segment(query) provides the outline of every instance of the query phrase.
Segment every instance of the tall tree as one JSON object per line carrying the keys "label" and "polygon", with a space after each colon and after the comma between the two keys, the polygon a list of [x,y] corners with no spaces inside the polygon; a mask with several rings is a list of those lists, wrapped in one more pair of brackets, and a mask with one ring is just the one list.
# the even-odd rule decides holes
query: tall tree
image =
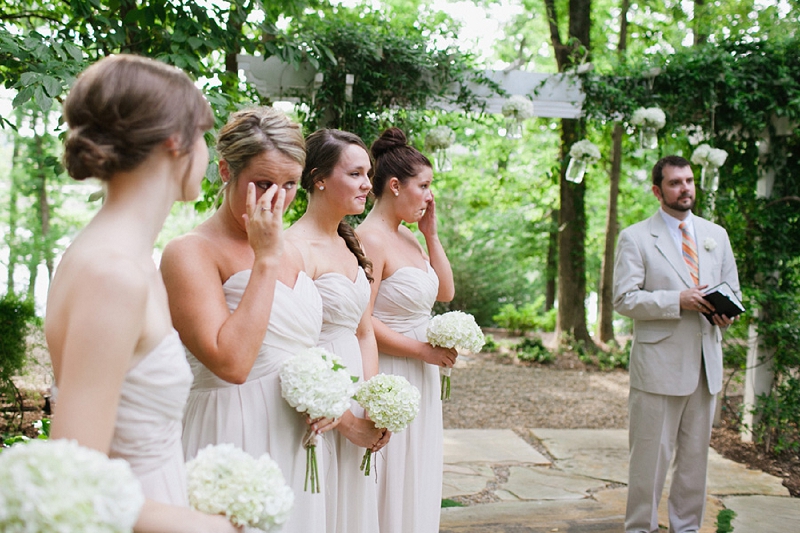
{"label": "tall tree", "polygon": [[[622,157],[622,141],[624,129],[620,122],[615,122],[612,135],[612,147],[611,166],[609,176],[609,194],[605,233],[605,241],[602,262],[598,301],[599,305],[598,312],[597,332],[599,340],[604,343],[614,340],[613,317],[613,271],[616,239],[619,228],[618,219],[618,202]],[[617,50],[618,60],[624,64],[627,46],[629,0],[622,0],[620,12],[620,29]]]}
{"label": "tall tree", "polygon": [[[557,333],[560,339],[569,334],[579,341],[593,344],[586,325],[586,313],[584,301],[586,296],[585,238],[586,232],[586,218],[584,205],[585,183],[574,184],[565,179],[565,168],[563,164],[560,176],[560,198],[558,252],[558,312]],[[568,39],[563,41],[559,27],[559,18],[555,0],[544,0],[549,23],[550,37],[559,72],[564,72],[589,58],[591,19],[591,0],[569,0],[568,17]],[[561,119],[561,161],[565,161],[571,146],[585,134],[585,125],[581,119]]]}

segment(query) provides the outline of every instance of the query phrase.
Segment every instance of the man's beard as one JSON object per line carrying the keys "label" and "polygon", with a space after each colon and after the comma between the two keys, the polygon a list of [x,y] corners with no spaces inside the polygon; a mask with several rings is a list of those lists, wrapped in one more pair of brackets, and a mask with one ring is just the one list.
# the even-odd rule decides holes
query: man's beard
{"label": "man's beard", "polygon": [[[676,211],[683,212],[692,210],[695,204],[696,199],[689,196],[680,197],[676,202],[669,203],[665,202],[666,206]],[[685,198],[691,198],[691,202],[688,207],[678,202]]]}

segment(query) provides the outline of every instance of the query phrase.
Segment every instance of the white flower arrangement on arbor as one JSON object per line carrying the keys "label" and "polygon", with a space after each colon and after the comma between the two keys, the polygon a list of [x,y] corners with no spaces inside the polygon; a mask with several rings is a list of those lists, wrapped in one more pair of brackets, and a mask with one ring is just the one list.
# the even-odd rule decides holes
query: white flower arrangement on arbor
{"label": "white flower arrangement on arbor", "polygon": [[100,533],[126,533],[131,531],[145,501],[139,481],[132,472],[128,463],[121,459],[111,459],[101,452],[81,446],[76,441],[62,440],[34,440],[15,445],[0,454],[0,531],[11,533],[47,533],[73,531]]}
{"label": "white flower arrangement on arbor", "polygon": [[666,123],[666,117],[664,112],[658,107],[652,107],[648,108],[639,108],[634,111],[631,120],[631,124],[640,128],[640,147],[643,149],[655,149],[658,144],[657,131],[664,127]]}
{"label": "white flower arrangement on arbor", "polygon": [[691,158],[691,162],[701,166],[701,188],[707,192],[714,192],[718,189],[719,183],[719,169],[726,161],[728,154],[725,150],[713,148],[709,145],[704,143],[699,145],[692,154]]}
{"label": "white flower arrangement on arbor", "polygon": [[567,180],[578,184],[582,181],[588,165],[593,163],[600,159],[601,155],[599,148],[592,142],[584,139],[573,144],[570,149],[569,153],[570,159],[565,176]]}
{"label": "white flower arrangement on arbor", "polygon": [[[284,362],[280,371],[282,397],[299,412],[305,414],[312,420],[319,418],[340,418],[350,407],[350,400],[354,393],[357,379],[350,375],[340,358],[322,348],[311,348],[292,357]],[[320,489],[316,453],[316,434],[309,429],[302,442],[307,454],[306,477],[304,490],[308,490],[310,483],[312,493],[318,493]]]}
{"label": "white flower arrangement on arbor", "polygon": [[450,127],[444,125],[435,127],[428,132],[425,139],[425,146],[427,150],[434,152],[434,162],[436,166],[436,170],[440,172],[446,172],[452,169],[452,165],[449,159],[447,151],[456,139],[456,134]]}
{"label": "white flower arrangement on arbor", "polygon": [[501,109],[502,113],[506,119],[506,137],[516,139],[522,137],[522,122],[534,116],[534,108],[533,103],[529,99],[522,95],[513,95],[506,100]]}
{"label": "white flower arrangement on arbor", "polygon": [[[377,428],[385,428],[393,433],[397,433],[405,429],[414,419],[418,415],[421,398],[419,390],[415,387],[404,377],[397,375],[378,374],[360,385],[354,399],[364,408]],[[371,469],[371,450],[367,449],[362,460],[361,469],[368,477]]]}
{"label": "white flower arrangement on arbor", "polygon": [[206,513],[225,515],[234,525],[257,528],[266,532],[279,531],[282,524],[286,522],[294,502],[293,492],[286,484],[279,466],[267,453],[257,459],[230,443],[207,446],[198,452],[197,456],[187,463],[189,502],[193,508]]}
{"label": "white flower arrangement on arbor", "polygon": [[[464,349],[475,353],[479,353],[485,343],[485,338],[480,328],[472,315],[461,311],[452,311],[433,317],[429,323],[426,334],[428,342],[433,346],[438,346],[448,348]],[[445,400],[450,397],[451,373],[451,368],[440,367],[441,383],[441,399]]]}

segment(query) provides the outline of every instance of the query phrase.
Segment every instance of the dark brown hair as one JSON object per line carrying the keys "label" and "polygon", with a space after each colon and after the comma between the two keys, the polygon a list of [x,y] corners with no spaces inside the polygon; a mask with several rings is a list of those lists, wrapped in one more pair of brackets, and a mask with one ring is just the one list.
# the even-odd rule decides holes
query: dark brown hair
{"label": "dark brown hair", "polygon": [[[344,150],[350,145],[360,146],[369,156],[369,151],[362,139],[353,133],[332,129],[322,129],[313,133],[306,138],[306,163],[302,174],[301,185],[309,194],[313,194],[314,184],[330,175],[337,165]],[[346,243],[348,248],[356,257],[359,265],[363,268],[369,281],[373,282],[372,271],[372,263],[366,256],[352,227],[344,221],[340,221],[337,230],[339,235]]]}
{"label": "dark brown hair", "polygon": [[660,159],[654,166],[651,173],[652,180],[652,184],[660,188],[663,181],[663,171],[664,167],[669,166],[680,168],[682,168],[690,166],[690,162],[681,156],[669,155]]}
{"label": "dark brown hair", "polygon": [[155,60],[133,55],[120,54],[109,56],[97,62],[81,73],[68,95],[63,106],[63,114],[69,129],[65,143],[63,160],[67,170],[74,179],[81,180],[91,177],[108,180],[116,173],[133,170],[147,158],[153,149],[177,133],[180,153],[189,153],[201,132],[211,129],[214,123],[211,108],[201,92],[183,71]]}
{"label": "dark brown hair", "polygon": [[371,149],[375,162],[375,168],[372,179],[373,185],[373,194],[379,198],[383,194],[386,184],[392,177],[396,177],[401,183],[418,174],[423,166],[432,168],[432,164],[428,158],[414,147],[408,144],[406,136],[403,131],[395,126],[384,131],[380,137],[372,145]]}

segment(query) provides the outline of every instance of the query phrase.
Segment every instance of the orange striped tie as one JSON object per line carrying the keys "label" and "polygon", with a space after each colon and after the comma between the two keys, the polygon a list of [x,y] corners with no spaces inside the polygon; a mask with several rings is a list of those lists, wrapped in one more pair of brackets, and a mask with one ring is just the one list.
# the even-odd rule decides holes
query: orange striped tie
{"label": "orange striped tie", "polygon": [[696,286],[699,282],[698,259],[696,245],[694,240],[688,231],[686,223],[682,222],[679,226],[682,236],[682,254],[687,266],[692,279]]}

